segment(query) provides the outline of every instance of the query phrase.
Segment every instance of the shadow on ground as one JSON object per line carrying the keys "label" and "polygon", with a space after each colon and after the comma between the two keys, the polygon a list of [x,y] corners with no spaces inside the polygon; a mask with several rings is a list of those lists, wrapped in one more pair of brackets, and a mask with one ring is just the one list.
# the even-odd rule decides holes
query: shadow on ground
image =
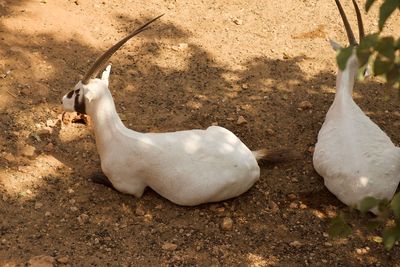
{"label": "shadow on ground", "polygon": [[[0,222],[0,264],[24,263],[34,255],[67,256],[72,266],[128,264],[139,265],[237,265],[238,261],[246,265],[302,266],[306,261],[320,260],[320,251],[327,261],[339,258],[347,267],[361,264],[353,249],[367,244],[373,251],[371,256],[384,265],[392,263],[398,252],[387,254],[380,246],[368,241],[368,236],[360,226],[359,217],[350,222],[360,229],[357,234],[345,240],[331,241],[333,246],[326,246],[327,238],[323,235],[329,222],[329,216],[345,208],[324,188],[322,180],[313,170],[308,150],[315,142],[317,133],[334,95],[335,74],[325,70],[313,76],[305,73],[303,65],[312,60],[302,55],[284,59],[257,57],[249,59],[240,71],[230,69],[216,62],[212,54],[191,42],[186,49],[173,49],[173,44],[186,41],[192,33],[173,24],[160,22],[114,56],[110,88],[124,123],[139,131],[171,131],[196,128],[204,128],[216,122],[234,132],[251,148],[290,148],[302,154],[302,158],[285,164],[263,168],[261,179],[249,192],[238,198],[224,202],[191,208],[177,207],[148,189],[142,200],[120,194],[88,181],[89,175],[100,170],[100,164],[90,130],[82,124],[52,125],[50,133],[37,137],[37,131],[51,121],[56,122],[61,112],[59,102],[63,94],[72,88],[100,52],[77,41],[59,42],[50,34],[32,36],[11,32],[1,23],[2,42],[1,55],[8,55],[2,68],[13,68],[10,75],[1,80],[4,89],[16,96],[8,99],[8,107],[0,110],[0,118],[3,123],[2,152],[5,156],[0,158],[1,191],[0,209],[3,218]],[[383,86],[374,79],[361,83],[357,90],[357,103],[399,144],[399,139],[385,122],[398,118],[396,114],[383,112],[396,102],[397,96],[393,90],[383,90]],[[117,28],[124,32],[130,31],[126,25],[138,24],[139,20],[119,15],[115,19]],[[4,15],[23,5],[25,1],[10,1],[0,11]],[[226,216],[234,220],[233,230],[228,231],[221,230],[220,223]],[[313,104],[310,110],[298,110],[299,103],[306,100]],[[161,249],[166,242],[178,245],[175,250]],[[32,80],[30,72],[43,72],[43,78]],[[348,252],[339,254],[335,251],[338,246],[346,246]],[[302,245],[296,248],[290,245],[293,240],[301,240]],[[237,125],[238,116],[243,116],[248,123]]]}

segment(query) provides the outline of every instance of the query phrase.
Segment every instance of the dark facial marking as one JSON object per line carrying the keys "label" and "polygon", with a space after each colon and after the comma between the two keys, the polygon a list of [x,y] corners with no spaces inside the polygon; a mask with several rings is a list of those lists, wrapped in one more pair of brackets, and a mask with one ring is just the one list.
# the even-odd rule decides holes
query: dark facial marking
{"label": "dark facial marking", "polygon": [[74,102],[74,107],[75,111],[76,111],[82,114],[86,114],[85,105],[85,101],[83,96],[81,100],[79,100],[80,93],[76,94]]}
{"label": "dark facial marking", "polygon": [[74,90],[71,90],[67,95],[68,100],[69,99],[73,96],[74,92]]}

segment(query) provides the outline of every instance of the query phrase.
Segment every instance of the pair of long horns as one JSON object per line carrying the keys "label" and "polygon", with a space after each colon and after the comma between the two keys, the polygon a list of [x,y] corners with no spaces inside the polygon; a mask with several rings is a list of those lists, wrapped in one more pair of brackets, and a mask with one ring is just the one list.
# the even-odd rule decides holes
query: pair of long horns
{"label": "pair of long horns", "polygon": [[[353,46],[357,45],[357,42],[354,35],[349,22],[346,16],[341,4],[339,0],[335,0],[337,6],[339,10],[339,12],[341,16],[346,30],[347,36],[349,40],[350,45]],[[365,35],[363,23],[361,13],[356,1],[352,0],[356,13],[358,26],[359,32],[359,37],[360,41]]]}
{"label": "pair of long horns", "polygon": [[84,84],[88,84],[89,80],[96,77],[100,71],[104,69],[107,64],[107,62],[114,53],[124,44],[130,39],[141,32],[145,30],[146,30],[147,26],[164,15],[165,14],[162,14],[144,24],[140,27],[132,32],[128,35],[115,44],[105,52],[98,58],[97,58],[95,62],[89,70],[84,76],[82,79],[82,83]]}

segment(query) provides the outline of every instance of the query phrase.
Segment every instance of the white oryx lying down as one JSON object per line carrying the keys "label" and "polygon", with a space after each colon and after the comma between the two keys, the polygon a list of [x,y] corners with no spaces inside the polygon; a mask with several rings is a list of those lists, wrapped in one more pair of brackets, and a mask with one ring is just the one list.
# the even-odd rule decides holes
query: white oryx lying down
{"label": "white oryx lying down", "polygon": [[[359,207],[360,201],[367,197],[390,200],[393,196],[400,181],[400,149],[395,146],[387,135],[372,121],[364,113],[354,101],[352,97],[353,89],[359,66],[355,48],[352,53],[344,70],[339,70],[336,83],[336,93],[334,101],[326,115],[325,121],[318,135],[318,139],[313,157],[314,168],[323,178],[328,189],[347,205]],[[344,23],[350,44],[353,48],[357,45],[354,35],[339,0],[335,0]],[[357,3],[353,0],[353,4],[356,11],[361,41],[364,35],[364,29],[360,12]],[[341,47],[337,44],[332,42],[334,48]],[[377,214],[377,208],[371,211]]]}
{"label": "white oryx lying down", "polygon": [[160,16],[147,23],[124,38],[99,57],[75,88],[63,97],[62,102],[65,111],[76,111],[90,116],[93,122],[97,148],[101,161],[101,167],[108,180],[104,180],[103,183],[111,182],[112,186],[119,191],[141,197],[146,187],[150,187],[164,197],[177,204],[190,206],[210,202],[215,202],[235,197],[245,192],[259,179],[260,171],[257,161],[262,159],[275,161],[280,156],[286,157],[285,153],[281,151],[268,153],[266,150],[252,151],[243,144],[240,139],[227,129],[215,125],[204,130],[193,130],[164,133],[140,133],[126,128],[117,114],[113,98],[108,87],[111,66],[107,66],[100,79],[95,78],[100,71],[104,69],[110,57],[128,40],[145,29],[152,22],[162,16]]}
{"label": "white oryx lying down", "polygon": [[76,111],[90,116],[93,122],[97,148],[101,161],[101,167],[108,180],[98,181],[106,184],[110,182],[115,189],[121,192],[131,194],[137,197],[141,197],[145,188],[150,187],[164,197],[177,204],[190,206],[210,202],[215,202],[238,196],[248,190],[260,177],[260,169],[257,160],[276,161],[288,156],[284,151],[267,152],[266,150],[252,151],[243,144],[240,139],[227,129],[215,125],[204,130],[195,130],[164,133],[139,133],[125,127],[116,111],[113,98],[108,87],[108,79],[110,74],[111,64],[106,68],[102,75],[101,79],[96,79],[97,74],[106,66],[109,59],[126,41],[142,31],[159,16],[136,30],[113,46],[97,59],[92,67],[74,89],[63,97],[62,102],[65,111]]}

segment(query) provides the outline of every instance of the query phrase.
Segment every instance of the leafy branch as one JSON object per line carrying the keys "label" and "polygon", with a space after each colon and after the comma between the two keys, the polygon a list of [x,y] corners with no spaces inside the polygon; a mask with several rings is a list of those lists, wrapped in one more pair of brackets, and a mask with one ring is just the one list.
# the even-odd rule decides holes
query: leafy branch
{"label": "leafy branch", "polygon": [[[392,85],[397,85],[400,89],[400,38],[396,39],[392,36],[380,36],[388,19],[397,9],[400,10],[400,0],[384,0],[379,10],[379,20],[378,25],[379,31],[375,33],[369,34],[364,37],[356,48],[356,53],[360,63],[360,68],[365,69],[370,64],[372,72],[376,75],[385,78],[388,83]],[[340,51],[337,57],[337,62],[340,69],[344,70],[348,59],[351,55],[354,48],[352,47],[347,47]],[[365,7],[367,13],[376,1],[377,0],[367,0]]]}
{"label": "leafy branch", "polygon": [[[367,222],[367,227],[369,230],[373,230],[382,225],[386,225],[382,233],[382,238],[385,248],[389,250],[394,246],[397,240],[400,240],[400,193],[397,193],[390,202],[386,200],[381,200],[371,197],[366,197],[360,202],[359,209],[364,214],[372,209],[376,209],[380,212],[377,217],[372,219]],[[342,237],[350,235],[352,233],[352,229],[345,219],[345,214],[341,214],[330,222],[330,225],[328,231],[330,236],[335,237]]]}

